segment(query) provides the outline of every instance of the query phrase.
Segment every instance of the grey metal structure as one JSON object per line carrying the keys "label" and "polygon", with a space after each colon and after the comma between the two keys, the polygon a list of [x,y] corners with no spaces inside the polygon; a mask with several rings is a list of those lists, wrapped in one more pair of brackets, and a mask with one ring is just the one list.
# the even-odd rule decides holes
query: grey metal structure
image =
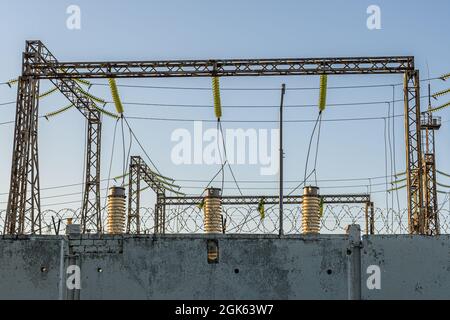
{"label": "grey metal structure", "polygon": [[421,113],[421,124],[423,152],[423,169],[424,173],[423,178],[424,187],[423,188],[425,204],[425,229],[428,235],[436,235],[440,233],[438,198],[437,194],[436,167],[436,157],[435,132],[439,130],[441,125],[441,118],[437,116],[433,116],[431,102],[431,87],[429,83],[428,88],[428,94],[429,98],[428,103],[428,111]]}
{"label": "grey metal structure", "polygon": [[[83,204],[82,227],[83,232],[92,231],[101,232],[100,189],[99,185],[100,179],[101,123],[100,113],[93,100],[83,94],[75,80],[81,78],[129,78],[152,77],[271,76],[313,75],[324,74],[338,75],[349,74],[405,74],[404,86],[407,189],[410,233],[417,234],[426,233],[425,226],[431,224],[425,222],[423,189],[423,175],[420,133],[420,106],[419,73],[414,66],[414,57],[409,56],[391,57],[319,58],[255,59],[155,61],[137,61],[119,62],[115,61],[95,62],[59,62],[39,40],[26,41],[23,63],[23,68],[19,83],[9,199],[4,234],[41,234],[41,225],[37,137],[39,80],[50,79],[55,85],[80,111],[88,119],[85,191]],[[30,227],[25,229],[26,221]],[[165,217],[161,217],[162,224]],[[436,215],[427,215],[432,218]]]}
{"label": "grey metal structure", "polygon": [[[428,236],[412,235],[378,235],[360,236],[359,226],[353,225],[348,230],[348,234],[332,235],[328,234],[312,235],[258,235],[254,234],[230,235],[181,234],[163,235],[89,235],[71,234],[67,236],[3,236],[0,240],[0,299],[345,299],[450,299],[450,276],[449,267],[450,235]],[[219,249],[218,263],[208,263],[207,248],[208,240],[215,240]],[[69,288],[66,283],[73,274],[74,266],[79,267],[81,289]],[[379,275],[379,283],[373,281]]]}
{"label": "grey metal structure", "polygon": [[[23,63],[22,75],[19,79],[17,101],[13,153],[9,196],[4,234],[41,234],[41,229],[39,175],[38,156],[38,121],[39,71],[34,66],[44,63],[50,66],[45,72],[52,74],[64,73],[64,69],[53,66],[59,62],[40,41],[27,41],[25,51],[23,55]],[[95,107],[95,102],[82,93],[82,89],[74,79],[51,77],[51,81],[68,100],[79,110],[88,121],[86,163],[85,192],[83,196],[83,221],[82,226],[83,232],[89,230],[101,232],[100,205],[100,183],[101,125],[100,112]]]}
{"label": "grey metal structure", "polygon": [[165,233],[165,207],[164,200],[167,191],[178,194],[183,194],[177,190],[181,188],[173,183],[175,180],[163,176],[151,170],[150,168],[140,156],[131,156],[129,170],[128,208],[127,233],[132,234],[140,234],[140,193],[145,188],[141,188],[141,178],[145,183],[146,185],[156,193],[155,218],[155,233]]}
{"label": "grey metal structure", "polygon": [[[279,204],[279,196],[258,195],[249,195],[247,196],[222,196],[222,205],[239,205],[258,204],[261,199],[264,199],[265,204]],[[350,203],[363,204],[370,203],[370,195],[366,194],[333,194],[329,195],[321,195],[324,204],[346,204]],[[167,205],[199,205],[202,201],[204,197],[198,196],[183,197],[177,196],[167,196],[161,200],[161,203]],[[301,204],[302,202],[303,195],[283,195],[283,204]]]}

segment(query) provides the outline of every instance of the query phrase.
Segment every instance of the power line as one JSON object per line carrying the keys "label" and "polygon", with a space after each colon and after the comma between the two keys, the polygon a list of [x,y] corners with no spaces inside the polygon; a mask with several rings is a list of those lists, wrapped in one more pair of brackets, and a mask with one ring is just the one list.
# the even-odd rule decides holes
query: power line
{"label": "power line", "polygon": [[[371,179],[375,180],[376,179],[384,178],[384,176],[377,176],[379,177],[367,178],[355,178],[331,179],[327,179],[317,180],[320,182],[334,182],[357,181],[362,181]],[[354,184],[352,185],[339,185],[321,186],[321,188],[344,188],[361,187],[365,187],[369,185],[365,184]],[[40,199],[45,199],[61,197],[76,195],[82,194],[84,192],[75,192],[73,193],[68,193],[43,197]],[[253,190],[279,190],[275,187],[240,187],[240,189]],[[269,181],[247,180],[237,180],[240,183],[275,183],[278,181]],[[46,190],[66,187],[69,186],[78,186],[84,183],[77,183],[75,184],[49,187],[40,189],[42,190]],[[179,179],[178,179],[175,180],[178,182],[207,182],[208,180]],[[190,189],[194,189],[205,188],[202,186],[196,186],[189,185],[180,187]],[[285,183],[296,183],[301,182],[300,180],[289,180]],[[384,185],[386,183],[382,182],[372,184],[372,186]],[[223,182],[236,184],[235,180],[227,180]],[[112,180],[114,179],[104,179],[100,181]],[[227,187],[227,189],[238,189],[231,187]],[[107,190],[107,188],[101,188],[102,191]],[[9,193],[1,193],[0,195],[6,195]],[[2,204],[7,202],[0,202]]]}
{"label": "power line", "polygon": [[[238,190],[278,190],[278,188],[276,187],[227,187],[227,189]],[[348,188],[355,188],[366,187],[369,185],[367,184],[360,184],[358,185],[346,185],[338,186],[340,185],[328,186],[320,186],[321,189],[327,189]],[[188,189],[201,189],[205,187],[200,186],[191,186],[187,185],[189,186],[181,186],[181,188]],[[383,183],[372,184],[372,186],[383,185],[385,185],[384,181]]]}
{"label": "power line", "polygon": [[[129,116],[126,118],[133,120],[142,120],[161,121],[184,122],[194,122],[198,121],[207,122],[216,122],[216,120],[208,119],[195,119],[169,118],[149,117]],[[360,117],[358,118],[346,118],[326,119],[321,121],[328,122],[354,121],[379,120],[385,120],[386,117]],[[221,122],[236,123],[277,123],[279,120],[239,120],[221,120]],[[316,122],[312,119],[290,119],[283,122],[290,123],[299,123]],[[403,117],[403,115],[396,115],[396,117]]]}
{"label": "power line", "polygon": [[[192,108],[212,108],[212,105],[204,104],[179,104],[157,103],[133,102],[123,102],[124,105],[141,106],[167,107]],[[387,101],[367,101],[365,102],[356,102],[340,103],[328,104],[328,106],[349,106],[370,105],[385,104]],[[273,105],[223,105],[222,108],[229,108],[227,109],[236,108],[253,108],[262,109],[267,108],[269,109],[274,108],[279,108],[279,106]],[[290,108],[304,108],[317,107],[317,104],[293,104],[291,105],[286,105],[283,107]],[[107,101],[107,104],[111,104],[114,102]],[[397,101],[403,101],[402,99]]]}
{"label": "power line", "polygon": [[[318,179],[317,182],[333,182],[360,181],[382,179],[386,176],[376,176],[374,177],[367,177],[347,178],[325,179]],[[79,183],[68,184],[62,185],[58,185],[40,188],[41,191],[46,190],[60,189],[62,188],[73,187],[83,185],[83,181]],[[278,183],[278,181],[272,180],[274,181],[268,180],[238,180],[239,183],[244,183],[244,184],[248,183],[253,184],[251,183],[259,184],[264,183],[262,184]],[[203,183],[208,182],[210,180],[194,179],[175,179],[175,181],[180,182]],[[297,183],[301,182],[301,180],[285,180],[284,183]],[[116,179],[112,178],[110,179],[103,179],[99,182],[104,182],[114,180]],[[225,183],[234,183],[234,180],[224,180]],[[4,192],[0,194],[1,195],[8,195],[8,192]]]}
{"label": "power line", "polygon": [[[151,89],[174,90],[194,90],[209,91],[212,89],[208,87],[198,87],[176,86],[159,86],[143,85],[139,85],[117,84],[118,87],[130,88]],[[404,85],[401,83],[392,83],[390,84],[383,84],[361,85],[335,86],[327,87],[331,90],[340,89],[355,89],[387,87],[398,86]],[[231,87],[225,87],[220,90],[229,91],[278,91],[279,88],[270,87],[266,88],[256,87],[252,88],[246,87],[235,88]],[[294,91],[315,90],[319,90],[319,87],[289,87],[285,90]],[[433,77],[431,78],[421,79],[420,82],[427,81],[441,80],[441,77]],[[95,82],[90,84],[93,86],[109,86],[109,84],[97,82]],[[2,82],[0,85],[9,85],[8,82]]]}
{"label": "power line", "polygon": [[0,106],[14,104],[17,102],[15,101],[10,101],[6,102],[0,103]]}
{"label": "power line", "polygon": [[[0,123],[0,127],[2,125],[13,124],[16,122],[14,120],[10,120],[12,121],[2,122]],[[37,118],[44,118],[44,116],[40,116]]]}
{"label": "power line", "polygon": [[[135,102],[121,102],[125,105],[143,106],[166,107],[193,108],[212,108],[212,105],[208,104],[179,104],[169,103]],[[364,101],[360,102],[331,103],[327,105],[336,107],[368,105],[386,104],[388,102],[393,102],[391,101]],[[273,105],[223,105],[222,108],[262,108],[260,109],[269,108],[279,108],[279,106]],[[317,107],[317,104],[292,104],[290,105],[286,105],[283,107],[290,108],[304,108]],[[11,102],[0,103],[0,105],[8,105],[15,104],[17,101],[9,101]],[[425,99],[430,97],[427,95],[425,96],[421,96],[421,99]],[[394,102],[403,102],[403,99],[397,99],[399,100],[394,100]],[[106,101],[107,104],[114,104],[114,101]]]}
{"label": "power line", "polygon": [[[58,189],[71,187],[83,185],[84,183],[85,182],[81,182],[79,183],[68,184],[62,185],[52,186],[48,187],[40,188],[41,191],[46,190]],[[10,193],[6,192],[2,192],[4,193],[0,193],[0,195],[7,195]],[[109,179],[103,179],[99,181],[102,182],[104,182],[108,180]],[[113,178],[110,180],[114,180]]]}
{"label": "power line", "polygon": [[[116,86],[120,87],[135,88],[146,89],[154,89],[177,90],[200,90],[209,91],[212,89],[209,87],[197,87],[175,86],[161,86],[139,85],[131,85],[124,84]],[[399,86],[404,84],[402,83],[393,83],[389,84],[384,84],[362,85],[336,86],[329,87],[327,88],[333,90],[336,89],[350,89],[369,88],[386,87]],[[240,88],[226,87],[220,90],[229,91],[279,91],[279,88],[249,88],[244,87]],[[294,91],[311,90],[319,90],[319,87],[287,87],[286,90]],[[90,84],[94,86],[108,86],[108,84],[96,82]],[[440,77],[435,77],[419,80],[422,81],[440,80]]]}
{"label": "power line", "polygon": [[15,123],[15,121],[8,121],[6,122],[1,122],[0,125],[4,125],[11,124]]}
{"label": "power line", "polygon": [[[374,180],[379,179],[383,179],[386,177],[384,176],[376,176],[374,177],[369,177],[365,178],[363,177],[359,178],[355,178],[327,179],[319,179],[316,181],[321,182],[330,182],[351,181],[363,181],[371,179]],[[280,181],[272,180],[241,180],[237,180],[241,183],[277,183]],[[207,182],[207,180],[195,179],[174,179],[178,182]],[[303,182],[303,180],[286,180],[283,182],[288,183],[296,183]],[[226,180],[223,182],[228,183],[234,183],[234,180]]]}
{"label": "power line", "polygon": [[[79,203],[79,200],[75,200],[77,201],[69,201],[65,202],[53,203],[41,205],[41,207],[46,207],[59,205],[68,204]],[[99,198],[103,199],[106,197],[101,197]]]}
{"label": "power line", "polygon": [[161,174],[157,167],[152,160],[148,154],[145,149],[140,142],[129,124],[126,117],[123,117],[128,128],[129,128],[130,132],[142,150],[147,158],[153,166],[157,172],[158,173],[161,175]]}

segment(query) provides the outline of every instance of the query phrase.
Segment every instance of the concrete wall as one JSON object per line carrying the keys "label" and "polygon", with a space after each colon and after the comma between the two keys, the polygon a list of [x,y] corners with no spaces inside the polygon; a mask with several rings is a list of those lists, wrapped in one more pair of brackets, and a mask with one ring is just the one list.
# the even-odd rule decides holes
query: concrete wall
{"label": "concrete wall", "polygon": [[[371,299],[404,298],[450,298],[450,235],[432,238],[419,236],[370,236],[356,239],[350,235],[288,236],[281,237],[268,235],[191,235],[138,236],[80,235],[65,237],[51,236],[23,237],[17,240],[6,236],[0,239],[0,298],[87,299],[347,299],[349,294],[355,298]],[[67,276],[66,269],[69,264],[78,264],[81,270],[81,290],[67,290],[65,285]],[[369,290],[365,284],[369,275],[365,272],[370,265],[379,265],[381,272],[381,290]],[[207,263],[207,239],[216,239],[219,247],[219,263]]]}
{"label": "concrete wall", "polygon": [[58,299],[62,290],[62,280],[59,276],[64,275],[65,270],[61,268],[64,262],[60,259],[64,256],[64,248],[68,242],[60,237],[48,237],[12,239],[0,239],[0,299]]}
{"label": "concrete wall", "polygon": [[361,262],[363,271],[370,265],[379,265],[381,272],[381,290],[367,290],[366,284],[362,282],[362,299],[400,299],[404,298],[413,299],[450,299],[450,235],[445,235],[436,237],[401,235],[387,235],[379,236],[364,237]]}

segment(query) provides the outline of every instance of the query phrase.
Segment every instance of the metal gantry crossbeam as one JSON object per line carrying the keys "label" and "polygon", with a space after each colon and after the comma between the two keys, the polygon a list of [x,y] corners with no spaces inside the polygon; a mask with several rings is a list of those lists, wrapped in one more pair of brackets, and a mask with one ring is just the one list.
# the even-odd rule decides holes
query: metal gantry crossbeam
{"label": "metal gantry crossbeam", "polygon": [[[221,196],[222,205],[258,205],[263,198],[265,204],[279,204],[279,196],[255,195],[251,196]],[[319,196],[323,199],[323,203],[330,204],[336,204],[359,203],[364,204],[370,202],[370,194],[336,194],[334,195],[323,195]],[[195,197],[175,197],[167,196],[162,200],[162,204],[169,205],[200,205],[205,197],[193,196]],[[283,198],[283,204],[302,204],[303,195],[285,195]]]}
{"label": "metal gantry crossbeam", "polygon": [[[230,76],[267,76],[337,74],[382,74],[403,73],[410,70],[414,70],[414,57],[408,56],[393,57],[306,58],[264,59],[222,59],[200,60],[156,61],[81,62],[40,63],[34,66],[38,75],[32,74],[40,79],[65,78],[112,78],[187,77],[210,77],[214,75],[219,77]],[[55,67],[66,72],[54,74],[51,69]]]}
{"label": "metal gantry crossbeam", "polygon": [[[93,223],[97,222],[96,229],[100,231],[99,185],[101,134],[101,125],[100,114],[93,111],[93,101],[81,94],[74,78],[129,78],[192,77],[277,76],[368,74],[405,74],[405,123],[407,164],[408,208],[411,233],[425,233],[419,225],[424,225],[422,188],[422,158],[420,142],[420,110],[419,75],[414,66],[414,56],[370,57],[259,59],[233,59],[150,61],[59,62],[38,39],[26,42],[21,80],[19,85],[10,190],[5,233],[40,233],[40,213],[37,135],[37,102],[39,79],[50,79],[59,89],[88,119],[88,123],[92,126],[88,133],[88,145],[85,200],[84,219]],[[31,221],[30,230],[24,230],[25,220]],[[30,188],[32,196],[27,199]],[[87,225],[82,232],[88,230]]]}

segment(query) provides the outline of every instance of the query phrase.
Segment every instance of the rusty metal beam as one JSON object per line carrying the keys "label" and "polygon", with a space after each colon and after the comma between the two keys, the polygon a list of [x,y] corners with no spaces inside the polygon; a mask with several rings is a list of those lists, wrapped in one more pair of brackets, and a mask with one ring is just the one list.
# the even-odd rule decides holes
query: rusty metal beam
{"label": "rusty metal beam", "polygon": [[[265,204],[279,204],[279,196],[222,196],[222,205],[255,205],[259,204],[260,200],[263,199]],[[366,203],[370,202],[370,195],[366,194],[337,194],[335,195],[321,195],[324,203],[329,204],[359,203]],[[194,197],[176,197],[166,196],[161,202],[161,204],[170,205],[199,205],[205,198],[196,196]],[[303,196],[301,195],[285,195],[283,203],[286,204],[301,204]]]}
{"label": "rusty metal beam", "polygon": [[[414,70],[414,57],[408,56],[399,56],[397,57],[353,57],[331,58],[296,58],[274,59],[227,59],[162,61],[131,61],[79,62],[41,63],[34,65],[33,75],[41,79],[68,78],[130,78],[153,77],[210,77],[214,75],[219,77],[230,76],[274,76],[297,75],[338,74],[382,74],[403,73],[410,70]],[[56,74],[51,70],[55,68],[66,71]]]}
{"label": "rusty metal beam", "polygon": [[[99,191],[100,141],[100,114],[94,107],[95,103],[83,95],[74,79],[81,78],[130,78],[153,77],[192,77],[229,76],[268,76],[365,74],[405,74],[405,118],[409,223],[411,233],[424,233],[424,224],[422,185],[422,173],[420,139],[420,110],[419,75],[414,66],[414,57],[408,56],[389,57],[323,58],[249,59],[231,59],[160,61],[59,62],[39,40],[27,41],[27,51],[29,55],[22,71],[22,78],[29,82],[21,84],[24,92],[32,92],[33,82],[43,79],[50,79],[59,89],[96,127],[88,141],[95,142],[91,149],[95,151],[89,157],[86,186],[85,203],[89,208],[84,210],[84,219],[97,222],[97,232],[101,229],[98,217],[100,211],[98,198]],[[8,217],[8,221],[17,220],[21,223],[26,217],[38,222],[34,213],[26,213],[25,203],[20,197],[25,197],[28,184],[33,181],[38,187],[37,148],[32,148],[33,139],[30,134],[38,125],[30,120],[35,113],[34,101],[36,97],[36,92],[25,94],[21,101],[18,97],[15,139]],[[36,196],[34,202],[29,200],[28,205],[39,206]],[[25,231],[12,227],[10,231],[20,233]],[[36,155],[30,158],[30,150],[35,150]],[[35,176],[28,180],[28,172]],[[31,169],[33,162],[36,169]]]}

